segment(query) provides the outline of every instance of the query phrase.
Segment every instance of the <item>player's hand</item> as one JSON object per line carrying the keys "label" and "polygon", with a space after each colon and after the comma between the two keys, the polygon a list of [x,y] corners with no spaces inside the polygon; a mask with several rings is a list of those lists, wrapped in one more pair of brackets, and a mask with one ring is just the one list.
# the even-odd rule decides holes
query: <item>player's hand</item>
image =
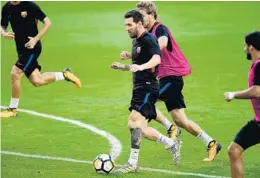
{"label": "player's hand", "polygon": [[15,36],[16,35],[12,32],[7,32],[2,35],[9,40],[13,40]]}
{"label": "player's hand", "polygon": [[38,40],[36,38],[32,37],[28,37],[29,39],[29,40],[25,45],[25,47],[29,49],[33,49],[36,44],[37,44]]}
{"label": "player's hand", "polygon": [[228,92],[224,93],[225,100],[228,102],[229,102],[234,99],[235,93],[233,92]]}
{"label": "player's hand", "polygon": [[132,72],[143,71],[144,69],[142,65],[141,65],[134,64],[130,66],[130,71]]}
{"label": "player's hand", "polygon": [[132,58],[132,57],[131,53],[130,53],[126,51],[122,51],[120,54],[120,59],[123,60],[127,60]]}
{"label": "player's hand", "polygon": [[111,68],[114,69],[122,69],[123,65],[122,64],[118,62],[115,62],[111,64]]}

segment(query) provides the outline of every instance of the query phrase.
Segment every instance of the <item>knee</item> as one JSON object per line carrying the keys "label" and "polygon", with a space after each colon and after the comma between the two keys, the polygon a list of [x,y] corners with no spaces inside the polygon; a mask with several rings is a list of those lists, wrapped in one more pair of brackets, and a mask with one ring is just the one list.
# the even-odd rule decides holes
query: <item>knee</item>
{"label": "knee", "polygon": [[44,85],[44,81],[40,80],[32,80],[34,81],[29,81],[34,85],[32,86],[39,87],[41,86]]}
{"label": "knee", "polygon": [[184,126],[185,128],[186,118],[176,117],[175,117],[174,121],[176,125],[183,128]]}
{"label": "knee", "polygon": [[180,119],[175,119],[174,121],[177,126],[182,127],[183,127],[183,121]]}
{"label": "knee", "polygon": [[127,129],[131,129],[134,128],[134,122],[135,121],[131,120],[131,117],[128,121],[127,127],[129,128]]}
{"label": "knee", "polygon": [[13,81],[18,80],[20,80],[21,76],[18,72],[14,71],[11,71],[11,78]]}
{"label": "knee", "polygon": [[230,158],[237,158],[241,156],[242,155],[242,151],[238,148],[233,145],[230,145],[228,148],[228,154]]}
{"label": "knee", "polygon": [[179,114],[179,110],[175,110],[177,111],[172,111],[171,114],[176,125],[180,127],[184,127],[186,122],[187,122],[187,119],[184,114],[183,116],[180,112]]}
{"label": "knee", "polygon": [[138,117],[137,117],[134,115],[130,116],[130,117],[128,121],[128,125],[127,125],[129,129],[136,128],[140,127],[138,123]]}

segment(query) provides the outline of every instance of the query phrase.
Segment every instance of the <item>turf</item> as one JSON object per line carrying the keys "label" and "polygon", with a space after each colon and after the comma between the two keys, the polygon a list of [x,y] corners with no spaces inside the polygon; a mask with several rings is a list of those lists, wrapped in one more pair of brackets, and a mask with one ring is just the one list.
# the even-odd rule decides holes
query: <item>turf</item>
{"label": "turf", "polygon": [[[253,115],[249,101],[235,101],[228,104],[223,99],[223,92],[247,88],[247,74],[250,64],[245,58],[243,51],[244,36],[247,32],[259,29],[258,19],[260,2],[156,2],[160,21],[168,26],[190,62],[194,73],[185,79],[185,85],[184,94],[187,106],[187,113],[190,118],[195,121],[210,135],[218,140],[223,146],[223,150],[213,163],[201,163],[202,158],[206,155],[205,146],[198,140],[184,131],[181,137],[183,142],[181,166],[177,168],[172,165],[171,156],[162,146],[145,140],[142,146],[140,157],[140,166],[185,172],[191,172],[212,175],[229,176],[229,166],[227,152],[227,148],[237,132]],[[120,156],[116,161],[117,165],[127,162],[130,147],[129,132],[126,125],[129,113],[127,109],[131,98],[131,73],[114,71],[110,69],[110,63],[119,60],[119,53],[123,50],[130,50],[131,42],[124,28],[123,16],[126,11],[134,8],[136,2],[37,2],[52,20],[53,25],[47,36],[42,40],[43,46],[43,51],[39,60],[43,72],[50,71],[60,71],[66,67],[71,67],[76,74],[82,79],[83,87],[78,89],[70,83],[60,82],[39,88],[33,87],[25,77],[22,81],[23,89],[20,104],[22,108],[78,120],[109,132],[121,141],[123,148]],[[2,150],[32,154],[46,155],[84,160],[93,160],[97,154],[109,152],[110,148],[107,140],[85,129],[71,125],[23,113],[19,113],[18,117],[10,119],[1,119],[1,141]],[[88,177],[102,177],[94,172],[92,165],[66,162],[26,158],[2,154],[2,169],[1,176],[7,178],[20,178],[51,177],[55,178]],[[11,91],[10,71],[17,58],[14,42],[1,39],[1,105],[9,105]],[[254,178],[260,176],[259,165],[259,145],[248,150],[244,155],[246,177]],[[141,171],[137,174],[126,175],[122,177],[170,177],[174,175],[145,171]],[[153,121],[152,125],[164,134],[166,130]],[[168,116],[163,103],[158,103],[158,107]],[[118,177],[111,174],[109,177]]]}

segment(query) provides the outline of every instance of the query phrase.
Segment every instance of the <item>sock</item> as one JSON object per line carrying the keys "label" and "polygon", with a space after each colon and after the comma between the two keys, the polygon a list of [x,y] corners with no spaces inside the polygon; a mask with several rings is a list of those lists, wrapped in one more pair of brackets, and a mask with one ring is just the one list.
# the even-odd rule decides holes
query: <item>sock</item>
{"label": "sock", "polygon": [[11,98],[11,99],[10,103],[9,108],[18,108],[19,100],[19,98]]}
{"label": "sock", "polygon": [[173,140],[165,136],[160,134],[159,138],[157,140],[158,143],[161,143],[168,147],[170,147],[174,144]]}
{"label": "sock", "polygon": [[64,80],[65,79],[63,73],[61,72],[55,72],[56,81]]}
{"label": "sock", "polygon": [[130,156],[128,162],[132,165],[137,165],[138,162],[139,152],[141,150],[137,149],[131,148],[131,151]]}
{"label": "sock", "polygon": [[199,138],[208,148],[209,143],[214,140],[215,139],[213,139],[203,131],[196,137]]}
{"label": "sock", "polygon": [[162,124],[168,131],[172,125],[172,124],[169,120],[165,118],[161,124]]}

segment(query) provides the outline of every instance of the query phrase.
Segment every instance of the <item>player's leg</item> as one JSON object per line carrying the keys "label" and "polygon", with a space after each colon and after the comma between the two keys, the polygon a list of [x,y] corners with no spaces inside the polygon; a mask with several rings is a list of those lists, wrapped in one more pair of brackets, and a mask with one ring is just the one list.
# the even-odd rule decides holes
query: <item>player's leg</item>
{"label": "player's leg", "polygon": [[232,178],[243,178],[244,172],[243,165],[242,154],[244,151],[244,150],[241,146],[234,142],[229,146],[228,151],[230,163],[231,175]]}
{"label": "player's leg", "polygon": [[259,121],[258,124],[255,120],[251,120],[253,121],[250,121],[239,131],[234,140],[231,144],[228,149],[229,159],[230,159],[231,177],[234,178],[242,178],[244,174],[243,163],[242,155],[244,151],[253,146],[260,143],[260,125]]}
{"label": "player's leg", "polygon": [[[29,75],[29,81],[36,87],[38,87],[52,83],[56,81],[55,73],[54,72],[50,72],[42,74],[40,72],[38,68],[35,68],[33,72]],[[61,71],[60,73],[62,74]],[[64,76],[63,79],[64,81]]]}
{"label": "player's leg", "polygon": [[197,137],[206,145],[208,152],[208,157],[203,160],[205,161],[212,161],[220,150],[221,149],[221,145],[219,144],[206,133],[194,122],[188,119],[185,113],[186,103],[185,105],[184,97],[182,93],[183,85],[184,87],[184,82],[182,77],[170,76],[172,77],[167,77],[160,80],[160,98],[164,101],[168,111],[172,117],[172,118],[176,125],[186,130],[193,135]]}
{"label": "player's leg", "polygon": [[222,148],[220,144],[218,143],[204,131],[194,122],[193,121],[188,119],[185,113],[185,112],[184,108],[180,109],[175,109],[171,111],[170,112],[171,115],[175,123],[180,127],[186,130],[190,133],[198,138],[206,145],[208,153],[208,157],[202,160],[208,162],[213,161],[216,156],[221,149]]}
{"label": "player's leg", "polygon": [[141,142],[142,138],[142,132],[141,128],[143,127],[143,122],[142,124],[141,120],[139,116],[139,113],[134,110],[132,110],[128,120],[128,127],[130,131],[131,137],[131,146],[130,155],[127,163],[122,166],[122,167],[115,171],[113,171],[117,174],[123,174],[137,172],[138,170],[138,162],[140,147]]}
{"label": "player's leg", "polygon": [[29,78],[29,81],[36,87],[38,87],[52,83],[57,81],[64,80],[70,81],[74,83],[77,87],[81,87],[81,83],[79,79],[68,69],[67,69],[62,72],[48,72],[41,74],[38,68],[36,68],[31,74]]}
{"label": "player's leg", "polygon": [[157,108],[156,110],[157,114],[157,116],[155,120],[156,121],[159,123],[168,130],[169,130],[172,125],[172,123],[165,117],[167,116],[164,116],[162,112]]}
{"label": "player's leg", "polygon": [[173,139],[167,137],[163,135],[155,129],[151,127],[148,127],[148,121],[153,120],[157,117],[157,115],[155,105],[156,100],[157,102],[158,94],[159,94],[158,91],[153,91],[148,94],[148,102],[143,103],[143,105],[142,106],[138,108],[137,113],[138,117],[142,118],[141,120],[143,121],[142,128],[142,133],[145,138],[150,140],[153,141],[158,142],[165,145],[165,146],[169,148],[173,155],[174,164],[176,165],[179,164],[180,160],[180,153],[181,143],[177,138]]}
{"label": "player's leg", "polygon": [[15,65],[12,68],[11,72],[12,88],[12,95],[11,100],[9,106],[9,108],[1,112],[0,115],[1,118],[6,118],[16,116],[17,112],[17,110],[21,93],[21,79],[23,75],[24,74],[22,70]]}
{"label": "player's leg", "polygon": [[52,83],[56,81],[65,80],[73,82],[77,87],[81,87],[81,83],[79,79],[68,69],[67,68],[62,72],[47,72],[42,74],[40,73],[41,67],[38,63],[38,61],[37,60],[40,55],[41,51],[40,48],[36,48],[30,55],[28,61],[23,69],[23,70],[25,74],[29,80],[34,86],[38,87]]}
{"label": "player's leg", "polygon": [[178,127],[173,123],[168,120],[159,109],[156,109],[157,115],[156,119],[154,120],[156,121],[166,128],[167,129],[167,133],[168,137],[174,139],[179,136],[181,132],[179,128],[180,127]]}
{"label": "player's leg", "polygon": [[143,137],[151,141],[157,142],[162,144],[166,146],[164,147],[167,147],[169,151],[171,151],[173,155],[173,162],[176,166],[177,165],[180,163],[181,156],[180,154],[181,142],[178,138],[172,139],[165,136],[155,129],[151,127],[148,126],[148,122],[144,120],[146,118],[143,118],[144,122],[146,123],[142,129],[142,133]]}

